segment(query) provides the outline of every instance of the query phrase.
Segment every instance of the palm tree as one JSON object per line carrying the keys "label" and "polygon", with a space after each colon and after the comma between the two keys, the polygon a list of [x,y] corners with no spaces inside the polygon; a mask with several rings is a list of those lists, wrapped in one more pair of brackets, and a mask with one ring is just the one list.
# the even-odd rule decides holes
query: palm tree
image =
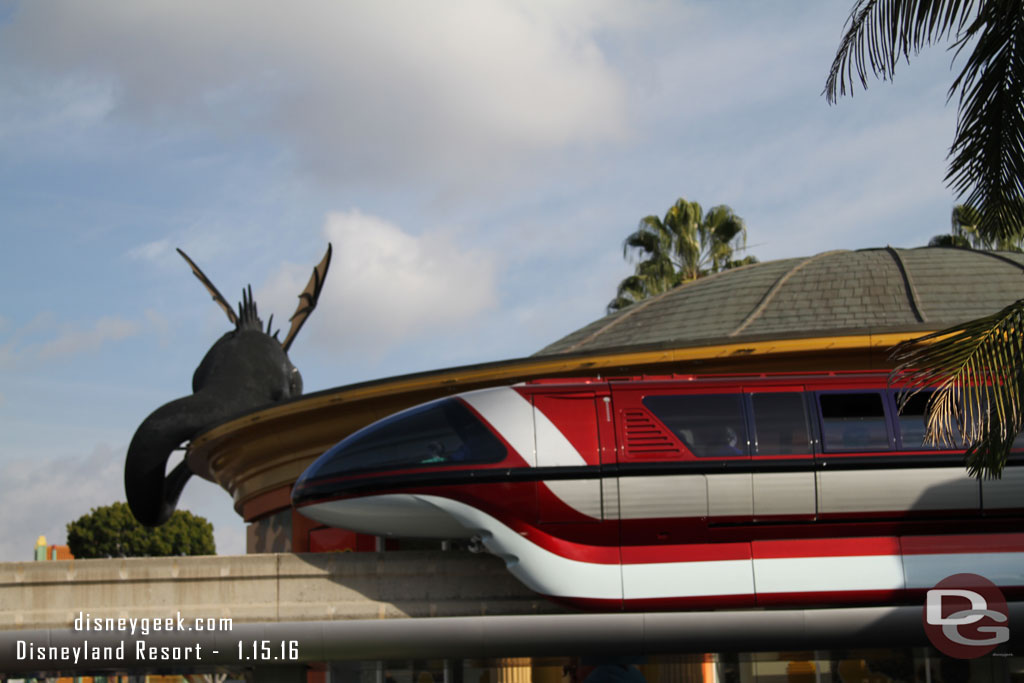
{"label": "palm tree", "polygon": [[955,247],[971,249],[988,249],[1001,251],[1024,252],[1024,235],[1018,235],[1013,238],[1005,237],[994,239],[987,238],[981,234],[978,228],[980,217],[978,212],[969,206],[961,204],[953,207],[951,218],[951,230],[949,234],[937,235],[930,240],[928,246],[949,247]]}
{"label": "palm tree", "polygon": [[737,260],[733,258],[735,252],[745,249],[746,229],[745,222],[726,205],[717,206],[704,213],[700,204],[679,198],[662,219],[650,214],[641,220],[637,229],[624,240],[623,249],[624,257],[634,256],[638,260],[634,274],[624,279],[618,287],[616,298],[609,303],[607,309],[609,313],[619,310],[648,297],[662,293],[682,283],[729,268],[757,262],[752,256]]}
{"label": "palm tree", "polygon": [[899,344],[892,354],[897,364],[890,379],[904,386],[903,403],[912,395],[927,387],[937,387],[928,403],[927,438],[932,443],[948,444],[965,443],[968,469],[975,476],[999,476],[1015,440],[1024,427],[1024,333],[1024,300],[1020,300],[994,314]]}
{"label": "palm tree", "polygon": [[1015,236],[1024,224],[1024,206],[1017,198],[1024,195],[1024,107],[1021,100],[1024,79],[1024,0],[858,0],[852,10],[824,90],[831,104],[852,90],[856,79],[866,88],[868,70],[885,80],[892,79],[898,61],[934,42],[951,41],[950,49],[968,54],[965,66],[948,90],[948,99],[959,96],[957,129],[950,151],[950,163],[945,180],[958,195],[967,195],[965,203],[978,213],[977,231],[989,240]]}
{"label": "palm tree", "polygon": [[[950,41],[956,57],[964,52],[967,62],[948,90],[948,100],[958,93],[958,120],[946,180],[958,196],[966,195],[963,226],[974,226],[971,232],[986,244],[1016,243],[1024,229],[1024,103],[1024,0],[856,0],[824,89],[830,104],[852,90],[856,79],[866,88],[868,71],[886,81],[892,78],[898,61],[934,42]],[[929,401],[928,436],[933,442],[956,443],[959,436],[967,447],[967,465],[972,474],[998,477],[1024,420],[1024,303],[1023,299],[994,314],[900,344],[892,354],[897,364],[892,379],[907,386],[906,398],[924,387],[939,386]],[[965,227],[963,238],[972,243]]]}

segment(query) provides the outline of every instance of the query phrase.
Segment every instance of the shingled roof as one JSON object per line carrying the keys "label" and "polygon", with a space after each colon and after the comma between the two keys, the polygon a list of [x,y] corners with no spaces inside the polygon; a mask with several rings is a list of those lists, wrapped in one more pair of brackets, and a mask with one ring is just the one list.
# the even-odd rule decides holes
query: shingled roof
{"label": "shingled roof", "polygon": [[1024,254],[932,247],[903,249],[887,248],[831,251],[804,258],[794,258],[749,265],[699,279],[595,321],[540,350],[536,356],[664,346],[683,346],[731,341],[939,329],[993,312],[1024,296]]}

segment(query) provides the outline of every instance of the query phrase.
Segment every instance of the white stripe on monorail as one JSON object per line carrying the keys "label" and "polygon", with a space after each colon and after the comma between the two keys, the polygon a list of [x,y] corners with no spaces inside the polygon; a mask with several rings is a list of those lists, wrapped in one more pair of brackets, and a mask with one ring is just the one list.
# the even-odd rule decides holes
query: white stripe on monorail
{"label": "white stripe on monorail", "polygon": [[905,588],[903,564],[899,555],[875,555],[871,556],[847,556],[753,559],[756,589],[758,593],[774,593],[881,590],[901,590]]}
{"label": "white stripe on monorail", "polygon": [[754,595],[754,583],[749,560],[734,561],[710,561],[628,564],[621,566],[624,596],[626,600],[641,599],[653,599],[669,597],[697,597],[721,595]]}
{"label": "white stripe on monorail", "polygon": [[[531,402],[511,387],[496,387],[458,394],[481,415],[523,458],[532,467],[584,467],[588,464],[583,457],[558,428],[541,410],[535,410]],[[552,493],[568,506],[584,516],[596,519],[601,517],[602,496],[601,491],[602,482],[597,479],[581,480],[551,480],[543,482]],[[543,444],[543,449],[538,449],[538,444]]]}
{"label": "white stripe on monorail", "polygon": [[[516,391],[509,387],[498,387],[466,392],[458,395],[484,418],[512,447],[531,466],[536,466],[535,440],[533,426],[533,406]],[[583,465],[582,457],[577,454],[580,463],[565,463]]]}
{"label": "white stripe on monorail", "polygon": [[903,561],[907,588],[930,588],[943,579],[957,573],[968,573],[979,574],[996,584],[1002,586],[1024,586],[1024,552],[982,553],[969,553],[928,554],[924,555],[909,554],[903,555]]}
{"label": "white stripe on monorail", "polygon": [[[279,642],[298,641],[298,657],[291,662],[271,662],[279,666],[291,663],[369,660],[567,656],[624,656],[716,652],[741,652],[915,647],[929,645],[922,626],[922,607],[917,606],[787,610],[735,610],[711,612],[496,616],[403,619],[236,623],[230,632],[173,633],[154,632],[143,638],[148,648],[190,644],[202,646],[202,661],[192,658],[178,663],[135,661],[135,638],[125,633],[89,633],[60,629],[0,631],[0,669],[8,674],[42,671],[84,672],[110,670],[137,672],[171,666],[175,671],[248,668],[262,663],[238,660],[238,641],[246,648],[266,640],[279,650]],[[80,646],[88,638],[90,646],[115,647],[125,640],[125,660],[66,661],[55,667],[48,662],[15,658],[18,641],[31,642],[37,646]],[[1009,603],[1010,652],[1024,645],[1024,603]]]}

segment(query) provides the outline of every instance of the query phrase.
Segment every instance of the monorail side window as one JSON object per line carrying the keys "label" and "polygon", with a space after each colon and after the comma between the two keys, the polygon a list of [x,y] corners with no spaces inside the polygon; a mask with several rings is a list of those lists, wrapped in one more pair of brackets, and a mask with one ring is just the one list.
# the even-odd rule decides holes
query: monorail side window
{"label": "monorail side window", "polygon": [[[901,448],[906,450],[956,449],[961,448],[959,440],[953,445],[933,445],[925,444],[924,440],[926,428],[928,402],[934,392],[929,391],[922,391],[911,396],[899,414],[898,420],[901,438]],[[894,396],[898,407],[901,395],[897,392]]]}
{"label": "monorail side window", "polygon": [[852,392],[850,393],[825,393],[819,394],[823,433],[824,447],[826,451],[838,452],[890,450],[890,444],[882,394],[878,392]]}
{"label": "monorail side window", "polygon": [[[899,414],[898,420],[900,431],[902,449],[930,449],[936,447],[923,443],[926,430],[927,404],[933,392],[920,392],[911,396]],[[900,396],[896,395],[896,400],[899,407]]]}
{"label": "monorail side window", "polygon": [[[928,403],[934,391],[922,391],[912,396],[899,414],[899,422],[902,448],[908,450],[942,449],[955,450],[963,450],[963,443],[957,432],[957,427],[954,422],[954,442],[950,444],[926,445],[924,441],[928,412]],[[1024,447],[1024,434],[1016,436],[1012,449],[1018,450]],[[900,392],[894,392],[894,399],[898,407],[900,399]],[[986,404],[983,398],[982,405]]]}
{"label": "monorail side window", "polygon": [[800,392],[769,392],[751,394],[751,403],[753,410],[754,439],[757,454],[771,455],[811,454],[812,450],[807,421],[804,394]]}
{"label": "monorail side window", "polygon": [[643,404],[682,441],[693,454],[699,457],[720,457],[747,455],[747,436],[741,394],[705,394],[700,395],[654,395],[643,398]]}

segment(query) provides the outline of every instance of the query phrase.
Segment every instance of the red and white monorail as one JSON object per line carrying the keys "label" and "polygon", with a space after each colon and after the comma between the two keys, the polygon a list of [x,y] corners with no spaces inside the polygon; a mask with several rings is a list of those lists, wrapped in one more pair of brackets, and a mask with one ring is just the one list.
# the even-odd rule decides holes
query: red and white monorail
{"label": "red and white monorail", "polygon": [[1024,594],[1024,455],[1011,459],[1001,479],[980,481],[966,475],[962,452],[923,445],[925,394],[917,395],[899,416],[895,394],[883,373],[820,373],[816,374],[700,377],[690,376],[540,380],[459,394],[405,410],[350,435],[318,459],[295,483],[292,500],[304,515],[334,526],[381,536],[472,540],[500,558],[517,578],[539,593],[586,608],[637,610],[684,608],[909,603],[946,576],[961,572],[979,573],[1003,588],[1009,597]]}

